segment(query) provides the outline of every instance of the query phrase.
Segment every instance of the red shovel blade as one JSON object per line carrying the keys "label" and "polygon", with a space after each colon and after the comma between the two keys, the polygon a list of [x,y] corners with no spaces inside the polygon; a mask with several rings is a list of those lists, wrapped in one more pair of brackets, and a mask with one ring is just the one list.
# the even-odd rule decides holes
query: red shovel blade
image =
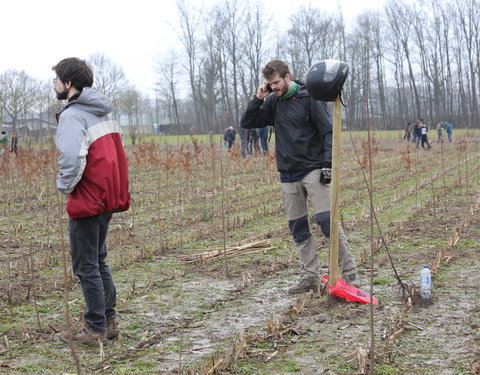
{"label": "red shovel blade", "polygon": [[345,299],[349,301],[362,303],[367,305],[371,300],[373,304],[378,305],[378,299],[365,292],[364,291],[349,284],[338,278],[335,286],[331,286],[328,282],[328,275],[324,275],[321,279],[322,283],[326,284],[329,288],[329,293],[341,298]]}

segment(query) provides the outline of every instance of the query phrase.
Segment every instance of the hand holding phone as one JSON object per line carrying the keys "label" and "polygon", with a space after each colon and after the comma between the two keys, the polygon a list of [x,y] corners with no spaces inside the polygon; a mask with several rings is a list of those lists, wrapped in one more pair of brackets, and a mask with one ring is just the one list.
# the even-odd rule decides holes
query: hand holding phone
{"label": "hand holding phone", "polygon": [[261,85],[260,85],[257,91],[257,95],[256,95],[259,99],[263,99],[269,95],[272,91],[271,86],[265,82]]}

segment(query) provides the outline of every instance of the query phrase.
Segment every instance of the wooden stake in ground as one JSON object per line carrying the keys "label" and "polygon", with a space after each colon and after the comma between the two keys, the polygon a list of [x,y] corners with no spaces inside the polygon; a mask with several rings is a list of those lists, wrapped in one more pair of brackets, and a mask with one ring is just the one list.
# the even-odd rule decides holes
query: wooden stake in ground
{"label": "wooden stake in ground", "polygon": [[340,189],[339,185],[340,175],[340,156],[341,134],[341,102],[340,97],[337,97],[333,105],[333,129],[332,142],[332,171],[331,190],[330,213],[330,258],[329,271],[330,269],[329,282],[333,287],[336,283],[338,278],[338,262],[339,258],[338,254],[339,238],[338,232],[339,214],[339,207]]}
{"label": "wooden stake in ground", "polygon": [[329,281],[330,285],[335,286],[338,278],[339,240],[339,201],[340,155],[341,133],[341,91],[344,83],[348,75],[349,67],[347,63],[340,61],[327,59],[313,65],[306,74],[305,86],[309,94],[313,99],[325,102],[333,102],[332,157],[332,162],[331,169],[332,173],[330,185],[331,190],[330,205],[330,248]]}

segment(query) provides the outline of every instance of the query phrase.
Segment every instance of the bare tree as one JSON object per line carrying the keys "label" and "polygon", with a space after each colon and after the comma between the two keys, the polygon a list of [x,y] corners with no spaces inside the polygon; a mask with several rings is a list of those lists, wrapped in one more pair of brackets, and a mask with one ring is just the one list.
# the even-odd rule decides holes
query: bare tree
{"label": "bare tree", "polygon": [[39,80],[29,76],[25,71],[8,70],[0,76],[0,79],[1,105],[3,112],[11,118],[13,131],[17,132],[17,123],[21,118],[25,119],[27,113],[33,109],[38,99],[38,93],[40,84]]}
{"label": "bare tree", "polygon": [[224,41],[228,36],[226,33],[228,18],[224,9],[219,6],[215,6],[211,11],[214,16],[205,18],[205,40],[202,45],[205,52],[202,59],[203,63],[202,76],[200,80],[202,89],[202,107],[205,113],[206,127],[208,131],[212,130],[212,126],[217,131],[221,131],[224,123],[228,123],[232,118],[232,91],[230,88],[231,81],[228,77],[228,65],[229,57],[227,45]]}
{"label": "bare tree", "polygon": [[155,91],[165,97],[168,103],[168,109],[170,123],[181,127],[183,133],[185,129],[184,129],[180,121],[178,106],[177,91],[177,81],[179,74],[177,62],[178,60],[178,56],[174,50],[170,50],[165,57],[157,62],[156,71],[159,78],[158,79],[155,84]]}
{"label": "bare tree", "polygon": [[319,9],[311,4],[307,6],[301,6],[298,11],[292,14],[290,18],[291,26],[288,32],[290,38],[290,42],[299,46],[301,53],[301,59],[298,65],[296,74],[305,73],[310,66],[317,60],[333,58],[339,58],[342,54],[341,48],[342,44],[341,33],[343,29],[343,21],[341,18],[337,19],[332,13],[328,13]]}
{"label": "bare tree", "polygon": [[119,100],[119,105],[121,112],[127,116],[129,129],[130,129],[130,135],[132,139],[132,144],[134,144],[139,131],[138,127],[140,123],[141,113],[142,113],[143,101],[142,94],[131,85],[128,89],[124,90],[120,93]]}
{"label": "bare tree", "polygon": [[39,120],[41,124],[45,123],[48,124],[48,128],[46,130],[46,135],[52,135],[52,126],[55,125],[55,113],[59,112],[62,107],[62,103],[56,99],[54,95],[54,91],[52,85],[50,81],[39,83],[38,90],[38,99],[36,105],[34,109],[38,115]]}
{"label": "bare tree", "polygon": [[272,50],[267,45],[269,40],[267,37],[270,33],[270,29],[267,18],[264,11],[262,3],[258,2],[249,8],[245,20],[245,36],[242,49],[245,51],[245,62],[240,69],[240,81],[242,85],[242,98],[241,103],[244,102],[256,93],[261,77],[261,70],[265,59]]}
{"label": "bare tree", "polygon": [[183,0],[177,0],[177,8],[179,13],[180,29],[180,33],[179,38],[185,50],[187,57],[186,67],[189,77],[193,102],[197,119],[197,121],[203,123],[200,105],[200,99],[198,93],[196,82],[197,76],[197,55],[198,41],[195,34],[200,29],[201,19],[201,11],[195,11],[192,5]]}
{"label": "bare tree", "polygon": [[409,43],[413,26],[412,24],[416,10],[413,8],[403,0],[390,0],[387,4],[385,8],[388,24],[392,33],[393,37],[397,40],[399,45],[402,49],[407,63],[409,74],[409,81],[414,99],[414,103],[416,111],[415,115],[419,118],[421,117],[421,111],[420,100],[413,68],[413,63],[411,57],[411,47]]}
{"label": "bare tree", "polygon": [[343,48],[345,52],[345,61],[349,63],[350,69],[349,76],[344,89],[344,98],[347,104],[346,109],[347,123],[350,128],[360,128],[361,126],[359,119],[362,112],[361,110],[363,85],[362,73],[363,71],[362,67],[364,66],[362,62],[363,54],[362,44],[364,43],[363,35],[356,29],[345,38],[345,47]]}
{"label": "bare tree", "polygon": [[471,114],[471,123],[478,124],[479,120],[479,115],[477,91],[477,83],[476,76],[479,75],[479,80],[478,84],[480,85],[480,71],[479,73],[480,63],[480,32],[479,28],[480,18],[480,0],[474,0],[462,1],[456,0],[456,7],[458,14],[458,26],[461,31],[459,34],[462,38],[465,46],[464,54],[468,57],[467,64],[469,68],[466,72],[467,74],[466,81],[468,89],[469,103],[469,111]]}
{"label": "bare tree", "polygon": [[122,68],[112,60],[100,53],[89,55],[88,62],[92,66],[94,75],[94,86],[96,89],[112,99],[116,98],[120,92],[128,87],[128,82]]}
{"label": "bare tree", "polygon": [[239,77],[239,66],[243,51],[240,47],[241,43],[242,33],[245,24],[244,11],[240,8],[237,0],[229,0],[226,4],[227,25],[226,34],[227,38],[225,42],[227,47],[229,64],[231,74],[229,74],[232,86],[233,110],[233,115],[230,119],[229,124],[238,124],[240,119],[239,108],[239,91],[238,87]]}

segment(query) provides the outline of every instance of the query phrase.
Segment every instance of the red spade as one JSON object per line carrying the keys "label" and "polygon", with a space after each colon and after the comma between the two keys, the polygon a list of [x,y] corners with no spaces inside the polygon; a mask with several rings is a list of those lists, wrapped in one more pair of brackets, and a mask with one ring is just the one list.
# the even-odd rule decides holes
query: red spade
{"label": "red spade", "polygon": [[372,299],[372,303],[378,305],[378,299],[365,292],[364,291],[349,284],[338,278],[335,286],[331,286],[328,282],[328,275],[324,275],[321,279],[322,283],[326,284],[329,288],[329,294],[331,294],[349,301],[362,303],[367,305]]}

